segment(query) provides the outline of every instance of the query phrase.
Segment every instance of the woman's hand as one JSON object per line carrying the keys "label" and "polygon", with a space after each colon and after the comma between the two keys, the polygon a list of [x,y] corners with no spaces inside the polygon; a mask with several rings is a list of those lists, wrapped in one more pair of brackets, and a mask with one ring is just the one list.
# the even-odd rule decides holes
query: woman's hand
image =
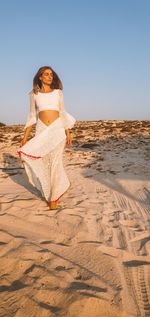
{"label": "woman's hand", "polygon": [[71,135],[69,130],[64,131],[66,132],[66,145],[71,145],[72,144],[72,140]]}
{"label": "woman's hand", "polygon": [[66,143],[67,145],[71,145],[72,143],[71,135],[69,135],[71,134],[67,135]]}
{"label": "woman's hand", "polygon": [[25,137],[24,137],[23,138],[21,141],[20,146],[26,145],[24,144],[27,142],[27,138]]}

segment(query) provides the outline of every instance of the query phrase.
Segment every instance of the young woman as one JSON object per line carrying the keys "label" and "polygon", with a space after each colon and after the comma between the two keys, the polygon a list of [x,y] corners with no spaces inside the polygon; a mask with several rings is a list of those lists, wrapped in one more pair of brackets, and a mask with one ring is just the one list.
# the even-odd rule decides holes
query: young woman
{"label": "young woman", "polygon": [[[75,118],[65,111],[64,104],[64,100],[62,90],[62,83],[55,71],[50,66],[44,66],[39,69],[33,80],[33,89],[30,93],[30,112],[27,119],[24,136],[21,142],[21,146],[17,152],[23,163],[29,182],[39,190],[51,209],[56,209],[58,200],[67,190],[70,186],[70,183],[63,166],[63,151],[66,144],[69,145],[72,143],[70,130],[75,124]],[[28,140],[33,124],[36,124],[35,136],[28,141]]]}

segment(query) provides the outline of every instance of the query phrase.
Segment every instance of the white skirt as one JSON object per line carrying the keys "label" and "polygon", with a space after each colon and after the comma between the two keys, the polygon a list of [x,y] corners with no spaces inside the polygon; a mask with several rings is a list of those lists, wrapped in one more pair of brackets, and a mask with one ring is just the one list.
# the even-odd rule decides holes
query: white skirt
{"label": "white skirt", "polygon": [[24,167],[30,183],[39,190],[48,203],[58,201],[61,196],[65,193],[70,186],[70,183],[64,168],[63,163],[63,153],[66,142],[66,136],[64,128],[61,120],[59,116],[53,123],[47,126],[38,118],[36,129],[35,136],[31,139],[17,151],[22,161],[24,161]]}

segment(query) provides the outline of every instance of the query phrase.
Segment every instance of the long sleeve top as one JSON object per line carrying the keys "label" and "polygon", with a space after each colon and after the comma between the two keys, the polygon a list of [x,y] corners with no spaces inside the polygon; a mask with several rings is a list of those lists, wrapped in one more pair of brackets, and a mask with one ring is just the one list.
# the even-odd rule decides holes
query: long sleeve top
{"label": "long sleeve top", "polygon": [[58,89],[54,89],[52,92],[46,93],[42,93],[38,92],[38,94],[34,94],[32,91],[30,94],[30,111],[27,118],[26,124],[24,128],[25,129],[30,126],[31,126],[37,122],[39,112],[45,110],[57,110],[62,121],[65,129],[71,129],[74,125],[76,121],[76,119],[65,110],[64,103],[64,98],[62,90]]}

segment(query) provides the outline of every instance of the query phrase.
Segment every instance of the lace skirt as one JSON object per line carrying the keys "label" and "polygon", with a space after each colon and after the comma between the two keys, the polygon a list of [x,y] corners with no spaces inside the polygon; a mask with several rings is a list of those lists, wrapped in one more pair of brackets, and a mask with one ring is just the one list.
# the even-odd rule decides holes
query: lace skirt
{"label": "lace skirt", "polygon": [[57,118],[53,123],[47,126],[38,118],[36,129],[35,136],[31,139],[17,151],[20,157],[24,162],[24,167],[30,183],[39,190],[44,198],[49,202],[58,201],[61,196],[66,192],[70,185],[70,183],[64,168],[63,163],[63,153],[66,141],[66,136],[64,128],[61,119]]}

